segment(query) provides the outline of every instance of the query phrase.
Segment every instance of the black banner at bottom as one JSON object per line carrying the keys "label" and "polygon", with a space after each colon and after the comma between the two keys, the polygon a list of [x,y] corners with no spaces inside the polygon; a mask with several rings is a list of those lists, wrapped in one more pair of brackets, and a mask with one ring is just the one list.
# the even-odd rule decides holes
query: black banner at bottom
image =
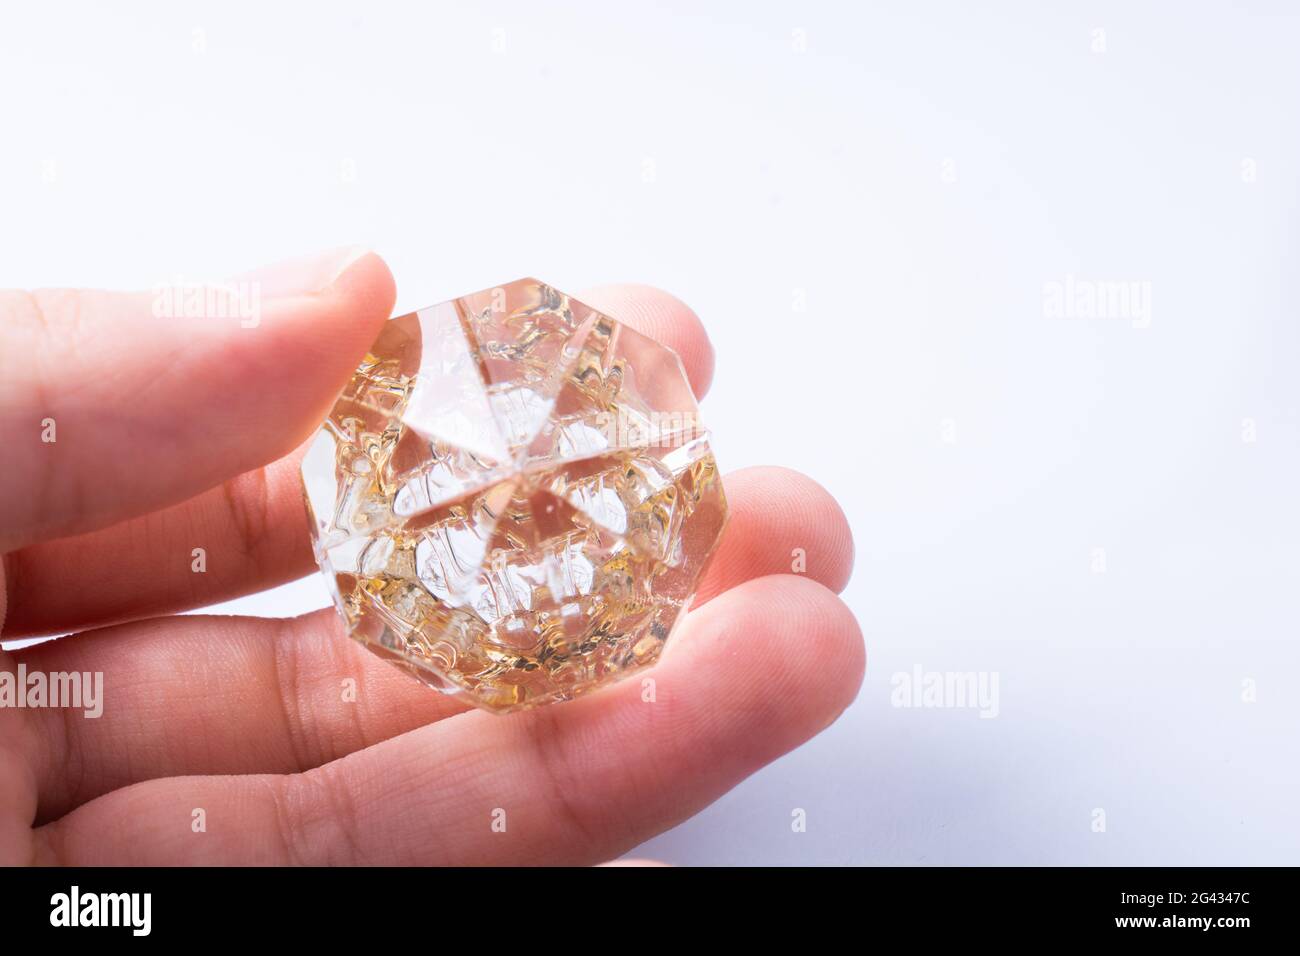
{"label": "black banner at bottom", "polygon": [[751,933],[763,938],[773,930],[832,932],[921,932],[927,945],[950,939],[1065,940],[1130,937],[1135,941],[1184,943],[1196,937],[1226,944],[1249,939],[1294,937],[1291,869],[1126,868],[692,869],[615,867],[583,870],[493,869],[104,869],[0,870],[0,911],[7,936],[78,934],[82,943],[101,939],[221,942],[290,940],[338,945],[354,938],[374,944],[376,933],[389,929],[432,931],[448,941],[466,934],[518,934],[521,942],[556,931],[576,941],[585,933],[655,933],[684,925],[697,939],[702,929],[723,934],[732,945]]}

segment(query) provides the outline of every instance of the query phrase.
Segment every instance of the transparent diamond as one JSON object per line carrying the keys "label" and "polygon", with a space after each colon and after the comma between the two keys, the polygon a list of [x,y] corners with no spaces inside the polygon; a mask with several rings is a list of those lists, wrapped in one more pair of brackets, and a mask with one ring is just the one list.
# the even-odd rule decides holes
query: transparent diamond
{"label": "transparent diamond", "polygon": [[541,282],[525,279],[389,320],[306,452],[301,471],[316,555],[351,636],[439,690],[463,693],[480,707],[503,711],[571,698],[654,663],[689,602],[728,517],[720,477],[684,370],[674,352]]}

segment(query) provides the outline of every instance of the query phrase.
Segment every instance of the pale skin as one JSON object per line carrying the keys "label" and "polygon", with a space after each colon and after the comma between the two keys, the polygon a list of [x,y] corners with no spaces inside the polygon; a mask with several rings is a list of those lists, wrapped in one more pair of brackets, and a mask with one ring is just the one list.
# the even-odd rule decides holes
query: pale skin
{"label": "pale skin", "polygon": [[[338,250],[261,271],[262,315],[255,329],[220,319],[158,319],[149,293],[0,291],[0,548],[0,636],[6,639],[72,632],[68,638],[0,654],[0,670],[104,673],[103,716],[92,720],[73,710],[0,708],[0,864],[589,864],[610,860],[700,811],[753,772],[826,728],[853,699],[861,680],[865,653],[857,621],[837,595],[850,575],[853,547],[846,519],[833,498],[810,478],[781,467],[746,468],[724,477],[732,518],[691,611],[656,667],[653,703],[635,678],[575,701],[501,717],[432,692],[346,638],[333,608],[286,620],[175,614],[309,575],[315,570],[296,468],[301,449],[394,305],[394,279],[377,255]],[[700,397],[712,378],[714,353],[699,318],[671,295],[643,286],[609,286],[578,293],[580,298],[677,350]],[[206,553],[206,572],[192,570],[195,547]],[[770,821],[773,835],[788,831],[788,817]]]}

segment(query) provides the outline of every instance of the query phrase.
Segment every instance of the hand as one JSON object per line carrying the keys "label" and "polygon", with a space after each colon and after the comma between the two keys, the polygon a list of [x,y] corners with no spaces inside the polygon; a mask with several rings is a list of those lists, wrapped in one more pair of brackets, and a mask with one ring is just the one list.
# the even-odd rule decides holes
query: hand
{"label": "hand", "polygon": [[[7,639],[77,630],[80,634],[0,655],[0,672],[103,672],[103,716],[66,708],[0,708],[0,864],[580,864],[608,860],[693,815],[754,771],[824,729],[853,700],[865,657],[856,620],[835,594],[850,574],[853,547],[844,514],[824,489],[796,472],[770,467],[744,469],[725,478],[732,519],[691,611],[655,670],[657,700],[642,702],[640,680],[627,681],[571,702],[502,717],[479,712],[424,687],[345,637],[333,608],[286,620],[173,614],[279,584],[314,571],[294,449],[312,433],[394,306],[393,280],[379,257],[349,250],[255,274],[261,289],[260,320],[155,318],[152,295],[79,291],[0,292],[0,632]],[[697,317],[675,298],[649,288],[622,285],[589,291],[580,298],[678,350],[700,395],[713,374],[712,348]],[[806,550],[806,574],[789,574],[794,548]],[[205,549],[206,572],[192,571],[195,548]],[[356,701],[344,700],[347,678],[356,681]],[[492,826],[504,809],[506,832]]]}

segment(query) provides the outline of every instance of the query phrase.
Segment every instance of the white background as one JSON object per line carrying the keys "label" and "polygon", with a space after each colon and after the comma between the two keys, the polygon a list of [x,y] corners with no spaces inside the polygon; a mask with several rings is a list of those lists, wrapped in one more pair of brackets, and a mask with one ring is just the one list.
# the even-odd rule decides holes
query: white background
{"label": "white background", "polygon": [[[674,291],[705,318],[719,355],[717,378],[706,408],[724,467],[783,462],[809,472],[841,498],[857,536],[857,570],[846,595],[868,635],[869,675],[858,701],[829,732],[757,775],[698,817],[637,851],[677,863],[1298,863],[1298,634],[1300,409],[1297,184],[1300,161],[1300,13],[1286,4],[858,4],[772,4],[189,4],[55,6],[5,3],[0,28],[0,285],[147,287],[173,276],[212,278],[330,245],[370,242],[394,267],[403,311],[531,273],[569,290],[607,281],[640,280]],[[1000,713],[891,708],[891,675],[926,669],[997,673]],[[1151,323],[1046,316],[1043,286],[1066,277],[1151,283]],[[285,616],[328,603],[312,578],[226,607]],[[793,809],[807,811],[807,833],[791,832]]]}

